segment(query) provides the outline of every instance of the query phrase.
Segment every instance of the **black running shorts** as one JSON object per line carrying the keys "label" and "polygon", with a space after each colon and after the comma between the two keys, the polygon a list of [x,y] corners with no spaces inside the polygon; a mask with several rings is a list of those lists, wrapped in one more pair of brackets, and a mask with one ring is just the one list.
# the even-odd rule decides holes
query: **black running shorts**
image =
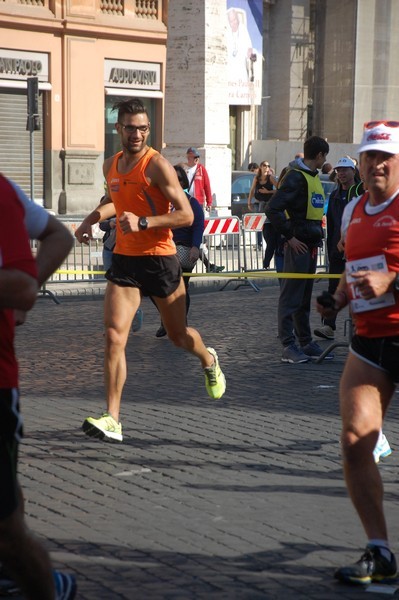
{"label": "black running shorts", "polygon": [[371,338],[355,335],[352,340],[350,350],[362,360],[367,363],[386,372],[390,376],[394,383],[399,383],[399,336],[386,337],[382,338]]}
{"label": "black running shorts", "polygon": [[107,279],[117,285],[124,287],[138,287],[144,296],[154,296],[162,298],[168,297],[176,290],[180,283],[182,272],[180,264],[176,255],[160,256],[156,255],[142,256],[127,256],[113,253],[112,264],[105,275]]}
{"label": "black running shorts", "polygon": [[19,406],[19,394],[17,389],[0,389],[0,520],[9,516],[16,510],[18,503],[17,470],[18,446],[23,434],[22,421]]}

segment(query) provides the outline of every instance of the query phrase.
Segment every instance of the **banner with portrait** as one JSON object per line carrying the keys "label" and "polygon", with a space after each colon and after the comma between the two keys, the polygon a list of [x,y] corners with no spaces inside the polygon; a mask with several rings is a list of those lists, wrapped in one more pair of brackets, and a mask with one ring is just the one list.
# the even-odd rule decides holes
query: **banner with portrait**
{"label": "banner with portrait", "polygon": [[226,34],[229,101],[229,105],[260,105],[262,92],[263,49],[263,0],[227,0],[227,27]]}

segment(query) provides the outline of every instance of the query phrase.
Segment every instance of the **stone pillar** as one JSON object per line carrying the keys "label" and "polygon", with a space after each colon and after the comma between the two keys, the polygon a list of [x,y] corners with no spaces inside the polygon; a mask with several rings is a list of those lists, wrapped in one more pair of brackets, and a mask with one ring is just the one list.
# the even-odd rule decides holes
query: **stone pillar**
{"label": "stone pillar", "polygon": [[357,0],[356,54],[356,72],[353,103],[354,109],[354,141],[359,144],[363,131],[363,125],[365,121],[377,119],[396,119],[398,112],[398,98],[399,76],[397,65],[397,60],[399,45],[398,35],[399,13],[399,2],[381,2],[377,0]]}
{"label": "stone pillar", "polygon": [[310,0],[280,0],[270,5],[267,15],[270,19],[268,25],[269,35],[266,62],[266,73],[268,81],[268,93],[270,97],[267,102],[267,137],[271,139],[294,140],[305,140],[307,131],[307,113],[309,80],[312,67],[312,54],[310,50]]}
{"label": "stone pillar", "polygon": [[194,145],[199,151],[201,156],[200,160],[205,166],[209,174],[214,199],[213,203],[217,208],[218,214],[227,214],[231,196],[231,151],[227,146],[229,142],[229,108],[227,82],[227,51],[225,41],[225,32],[227,25],[226,8],[226,0],[174,0],[169,3],[168,24],[164,135],[165,143],[163,154],[173,164],[185,161],[187,148]]}

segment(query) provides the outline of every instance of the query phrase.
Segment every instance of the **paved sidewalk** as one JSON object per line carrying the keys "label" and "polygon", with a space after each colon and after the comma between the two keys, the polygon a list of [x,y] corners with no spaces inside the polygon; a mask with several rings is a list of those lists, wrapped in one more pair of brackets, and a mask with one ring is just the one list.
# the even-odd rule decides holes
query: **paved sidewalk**
{"label": "paved sidewalk", "polygon": [[[29,523],[45,542],[57,567],[77,574],[80,600],[274,600],[367,600],[387,596],[338,584],[332,578],[335,567],[358,558],[366,540],[345,491],[340,463],[338,401],[338,384],[347,349],[337,348],[335,361],[321,364],[286,365],[280,362],[281,351],[276,335],[276,306],[279,286],[269,286],[256,293],[250,288],[192,295],[190,323],[200,329],[207,344],[216,347],[228,382],[227,393],[221,401],[209,401],[204,388],[203,377],[197,360],[173,347],[167,339],[155,339],[159,319],[150,301],[144,300],[144,327],[129,339],[127,355],[129,372],[122,405],[124,444],[108,444],[85,437],[80,428],[86,415],[98,415],[103,408],[102,361],[102,300],[75,298],[57,305],[48,298],[40,298],[24,326],[19,329],[17,339],[26,437],[21,449],[20,469]],[[386,489],[386,507],[393,547],[399,555],[398,478],[399,452],[395,451],[399,429],[397,404],[391,409],[385,429],[394,451],[380,466]],[[343,339],[343,316],[339,317],[339,337]],[[319,292],[326,284],[316,284]]]}

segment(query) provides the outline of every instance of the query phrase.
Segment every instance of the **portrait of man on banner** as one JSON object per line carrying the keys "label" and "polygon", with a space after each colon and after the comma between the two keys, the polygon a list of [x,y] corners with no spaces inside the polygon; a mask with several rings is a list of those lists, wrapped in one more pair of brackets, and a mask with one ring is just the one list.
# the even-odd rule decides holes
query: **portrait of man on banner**
{"label": "portrait of man on banner", "polygon": [[227,31],[226,35],[229,96],[229,104],[234,105],[242,105],[261,104],[262,74],[262,44],[263,4],[262,0],[227,0]]}

